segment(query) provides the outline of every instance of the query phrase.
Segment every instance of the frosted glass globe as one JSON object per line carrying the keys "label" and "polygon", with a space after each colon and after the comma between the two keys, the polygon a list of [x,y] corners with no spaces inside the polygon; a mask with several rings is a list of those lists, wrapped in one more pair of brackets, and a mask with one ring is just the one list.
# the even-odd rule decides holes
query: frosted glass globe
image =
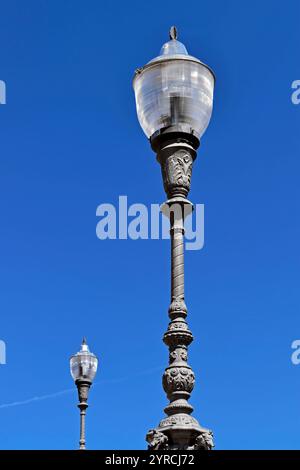
{"label": "frosted glass globe", "polygon": [[94,354],[90,352],[88,346],[84,340],[81,346],[81,350],[76,354],[71,357],[70,362],[70,368],[71,374],[74,380],[74,381],[79,380],[87,380],[92,382],[96,374],[98,365],[98,359]]}
{"label": "frosted glass globe", "polygon": [[148,138],[161,129],[173,126],[180,126],[197,135],[200,140],[210,121],[213,106],[214,74],[207,66],[188,54],[184,45],[175,38],[163,45],[159,58],[155,58],[142,68],[137,70],[133,81],[138,119],[143,130]]}

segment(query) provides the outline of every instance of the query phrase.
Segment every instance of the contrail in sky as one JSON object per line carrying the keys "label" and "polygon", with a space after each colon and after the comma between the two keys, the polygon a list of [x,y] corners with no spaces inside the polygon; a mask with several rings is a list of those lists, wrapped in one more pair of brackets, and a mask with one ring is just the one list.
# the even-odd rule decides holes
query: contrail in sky
{"label": "contrail in sky", "polygon": [[[53,394],[48,394],[40,396],[36,396],[25,400],[15,401],[13,402],[0,404],[0,409],[2,409],[19,406],[25,405],[40,401],[58,397],[70,393],[74,392],[74,387],[67,389],[52,393]],[[117,383],[126,381],[134,377],[144,375],[149,375],[162,369],[162,367],[156,367],[154,368],[145,370],[138,373],[123,377],[113,379],[109,379],[100,381],[93,384],[93,386],[104,384]]]}
{"label": "contrail in sky", "polygon": [[70,389],[66,389],[61,391],[46,395],[33,397],[26,400],[18,401],[13,402],[0,405],[0,409],[18,406],[25,405],[31,403],[48,399],[57,397],[71,392],[74,391],[74,388]]}

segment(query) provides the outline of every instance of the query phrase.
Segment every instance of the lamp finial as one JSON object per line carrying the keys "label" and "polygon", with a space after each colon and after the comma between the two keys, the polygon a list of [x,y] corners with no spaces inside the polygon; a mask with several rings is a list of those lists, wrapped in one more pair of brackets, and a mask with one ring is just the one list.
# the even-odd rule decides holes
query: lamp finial
{"label": "lamp finial", "polygon": [[169,34],[170,39],[172,40],[176,40],[178,36],[178,32],[176,26],[172,26],[170,29]]}

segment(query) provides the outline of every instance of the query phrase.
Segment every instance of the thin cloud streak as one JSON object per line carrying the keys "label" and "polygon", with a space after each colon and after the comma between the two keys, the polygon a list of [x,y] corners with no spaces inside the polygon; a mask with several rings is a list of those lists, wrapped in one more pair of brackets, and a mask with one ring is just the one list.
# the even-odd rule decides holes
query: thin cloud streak
{"label": "thin cloud streak", "polygon": [[[67,389],[52,393],[53,394],[48,394],[40,396],[36,396],[25,400],[15,401],[16,402],[6,403],[0,404],[0,409],[5,409],[18,406],[21,406],[41,401],[58,397],[74,392],[74,387]],[[126,381],[134,377],[145,375],[150,375],[155,372],[162,370],[162,367],[156,367],[154,368],[148,369],[144,371],[139,372],[139,373],[113,379],[109,379],[96,382],[93,385],[93,387],[101,384],[118,383]]]}
{"label": "thin cloud streak", "polygon": [[29,404],[35,402],[44,400],[57,397],[68,393],[70,393],[75,390],[73,388],[71,389],[66,389],[61,391],[46,395],[33,397],[26,400],[18,401],[13,402],[0,405],[0,409],[1,409],[18,406]]}

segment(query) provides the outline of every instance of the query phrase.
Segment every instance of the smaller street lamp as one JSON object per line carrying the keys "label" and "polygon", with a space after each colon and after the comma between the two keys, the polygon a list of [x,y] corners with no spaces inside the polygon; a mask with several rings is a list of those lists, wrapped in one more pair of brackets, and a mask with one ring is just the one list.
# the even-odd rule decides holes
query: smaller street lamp
{"label": "smaller street lamp", "polygon": [[70,362],[70,371],[78,390],[79,403],[78,407],[80,410],[80,432],[79,449],[84,450],[86,449],[85,430],[85,422],[86,410],[88,407],[87,403],[89,390],[96,375],[98,364],[98,359],[94,354],[90,352],[85,338],[84,337],[81,346],[81,350],[71,357]]}

